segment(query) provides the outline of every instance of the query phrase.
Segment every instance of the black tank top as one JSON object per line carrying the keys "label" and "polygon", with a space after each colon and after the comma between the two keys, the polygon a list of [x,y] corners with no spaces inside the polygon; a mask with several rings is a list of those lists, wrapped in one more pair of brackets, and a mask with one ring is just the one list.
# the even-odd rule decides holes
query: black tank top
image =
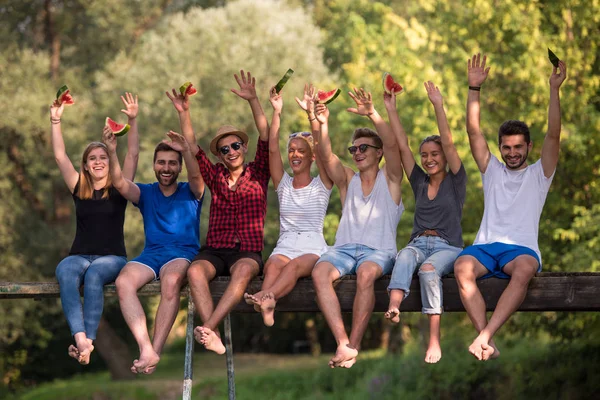
{"label": "black tank top", "polygon": [[103,190],[95,190],[92,199],[82,200],[76,194],[79,187],[79,181],[74,190],[73,198],[75,205],[77,226],[75,238],[70,251],[71,255],[79,254],[86,255],[109,255],[126,256],[123,229],[127,201],[113,186],[109,190],[109,195],[107,199],[102,199]]}

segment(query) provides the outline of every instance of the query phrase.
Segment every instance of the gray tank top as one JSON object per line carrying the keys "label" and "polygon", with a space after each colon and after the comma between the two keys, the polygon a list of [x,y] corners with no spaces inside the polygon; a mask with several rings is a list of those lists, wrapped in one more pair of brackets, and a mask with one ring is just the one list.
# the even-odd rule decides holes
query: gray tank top
{"label": "gray tank top", "polygon": [[362,190],[359,172],[354,175],[349,184],[339,226],[336,235],[335,248],[347,244],[361,244],[377,250],[384,250],[397,251],[396,240],[397,227],[404,208],[402,201],[397,205],[392,198],[383,170],[379,170],[374,186],[370,194],[365,197]]}

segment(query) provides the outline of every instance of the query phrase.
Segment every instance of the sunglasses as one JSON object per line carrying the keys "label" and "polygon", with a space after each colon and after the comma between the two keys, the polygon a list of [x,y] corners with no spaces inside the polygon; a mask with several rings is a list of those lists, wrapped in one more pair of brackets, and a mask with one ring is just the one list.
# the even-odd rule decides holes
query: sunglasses
{"label": "sunglasses", "polygon": [[358,151],[361,153],[365,153],[368,148],[380,149],[382,147],[379,147],[367,144],[361,144],[358,146],[352,146],[348,148],[348,152],[349,150],[350,154],[354,154]]}
{"label": "sunglasses", "polygon": [[222,155],[226,155],[229,153],[230,149],[230,148],[236,151],[237,151],[242,147],[243,143],[244,142],[234,142],[229,145],[226,145],[219,148],[219,150]]}
{"label": "sunglasses", "polygon": [[296,132],[289,135],[289,139],[291,139],[300,136],[305,137],[305,138],[310,136],[313,134],[309,132]]}

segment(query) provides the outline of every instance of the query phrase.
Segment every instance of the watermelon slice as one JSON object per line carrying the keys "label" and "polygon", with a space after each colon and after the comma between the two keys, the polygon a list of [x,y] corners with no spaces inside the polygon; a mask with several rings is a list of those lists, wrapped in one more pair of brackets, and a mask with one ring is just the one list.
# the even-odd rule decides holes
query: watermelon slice
{"label": "watermelon slice", "polygon": [[283,76],[275,86],[275,89],[278,94],[287,82],[294,72],[294,70],[290,68],[291,69],[288,69],[284,76]]}
{"label": "watermelon slice", "polygon": [[382,84],[383,82],[383,87],[386,93],[391,94],[398,95],[404,92],[404,90],[402,86],[396,82],[394,80],[390,74],[386,72],[383,75]]}
{"label": "watermelon slice", "polygon": [[111,118],[107,117],[105,123],[105,125],[109,127],[114,135],[119,137],[124,135],[128,132],[130,128],[130,124],[119,124],[113,120]]}
{"label": "watermelon slice", "polygon": [[196,88],[194,88],[191,82],[186,82],[182,85],[181,85],[179,89],[182,96],[189,95],[187,96],[192,96],[196,94],[197,92]]}
{"label": "watermelon slice", "polygon": [[63,85],[58,91],[56,96],[56,100],[57,100],[59,104],[71,105],[74,104],[74,100],[70,94],[70,90],[68,89],[67,85]]}
{"label": "watermelon slice", "polygon": [[330,103],[337,98],[341,91],[339,88],[334,89],[334,90],[327,92],[320,90],[319,89],[317,93],[318,103],[323,104],[328,104]]}
{"label": "watermelon slice", "polygon": [[559,59],[548,47],[548,56],[550,61],[553,65],[554,67],[558,68],[559,64]]}

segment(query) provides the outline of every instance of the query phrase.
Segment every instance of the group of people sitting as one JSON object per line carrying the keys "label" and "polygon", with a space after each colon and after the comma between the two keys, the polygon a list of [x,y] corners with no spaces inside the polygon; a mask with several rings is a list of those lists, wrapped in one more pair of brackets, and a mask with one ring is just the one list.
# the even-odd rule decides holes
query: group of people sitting
{"label": "group of people sitting", "polygon": [[[307,115],[312,130],[287,136],[287,156],[291,173],[286,172],[280,151],[280,122],[283,105],[281,94],[272,88],[269,95],[274,114],[269,124],[256,94],[254,76],[243,71],[234,76],[240,88],[231,91],[249,103],[259,135],[254,161],[246,163],[249,135],[233,126],[220,127],[208,148],[219,161],[215,164],[197,143],[191,117],[189,97],[174,90],[166,93],[178,114],[182,134],[172,131],[155,147],[153,167],[157,181],[151,184],[133,183],[138,160],[137,97],[129,93],[121,97],[131,128],[127,136],[128,148],[122,168],[117,157],[117,141],[111,130],[105,126],[101,141],[88,144],[78,173],[66,154],[61,129],[62,104],[51,105],[52,143],[57,164],[75,202],[77,231],[69,256],[61,261],[56,270],[63,309],[76,343],[67,351],[82,364],[88,364],[103,307],[103,285],[115,280],[122,313],[141,350],[131,369],[133,373],[152,373],[158,364],[163,347],[178,311],[181,286],[188,283],[202,324],[194,329],[194,338],[207,349],[223,355],[225,349],[217,326],[242,299],[255,307],[268,327],[273,325],[277,301],[292,291],[299,278],[312,276],[318,304],[336,340],[338,348],[328,365],[348,369],[354,364],[375,303],[374,281],[390,272],[388,320],[398,324],[402,302],[409,294],[410,285],[417,267],[423,313],[429,315],[430,333],[425,362],[436,363],[441,359],[440,320],[443,309],[442,276],[453,272],[458,283],[461,299],[478,335],[468,349],[479,361],[498,357],[500,353],[492,337],[524,300],[529,281],[542,267],[537,240],[540,215],[555,171],[559,155],[561,123],[559,89],[567,74],[563,60],[551,71],[547,130],[540,160],[530,165],[527,160],[532,144],[527,124],[512,119],[502,124],[497,137],[502,162],[491,153],[480,127],[480,90],[487,77],[486,57],[476,54],[468,62],[468,92],[466,125],[471,151],[482,177],[485,207],[482,222],[474,244],[463,249],[461,219],[466,193],[467,175],[452,138],[439,89],[430,81],[424,87],[435,111],[439,134],[426,137],[419,146],[420,167],[415,159],[399,117],[394,93],[382,95],[389,123],[375,110],[371,93],[359,88],[348,94],[357,105],[347,111],[369,118],[376,129],[358,128],[352,133],[350,151],[355,169],[345,166],[331,148],[328,107],[316,101],[314,87],[306,84],[303,97],[295,100]],[[268,182],[272,179],[279,200],[280,234],[276,247],[263,267],[263,240]],[[144,221],[145,247],[139,256],[127,262],[123,229],[127,201],[139,209]],[[398,254],[396,245],[397,227],[404,209],[400,187],[405,172],[415,197],[414,225],[409,242]],[[346,332],[333,282],[348,274],[357,275],[351,332]],[[152,280],[160,280],[161,294],[151,341],[145,315],[136,291]],[[492,276],[511,279],[490,319],[475,280]],[[343,209],[334,246],[328,246],[323,235],[323,225],[333,184],[338,188]],[[206,186],[212,192],[206,245],[199,247],[201,210]],[[228,287],[215,307],[208,285],[212,278],[230,275]],[[262,289],[256,293],[245,293],[250,280],[263,273]],[[189,182],[177,182],[184,163]],[[319,172],[315,178],[310,174],[313,161]],[[83,305],[78,289],[84,284]]]}

